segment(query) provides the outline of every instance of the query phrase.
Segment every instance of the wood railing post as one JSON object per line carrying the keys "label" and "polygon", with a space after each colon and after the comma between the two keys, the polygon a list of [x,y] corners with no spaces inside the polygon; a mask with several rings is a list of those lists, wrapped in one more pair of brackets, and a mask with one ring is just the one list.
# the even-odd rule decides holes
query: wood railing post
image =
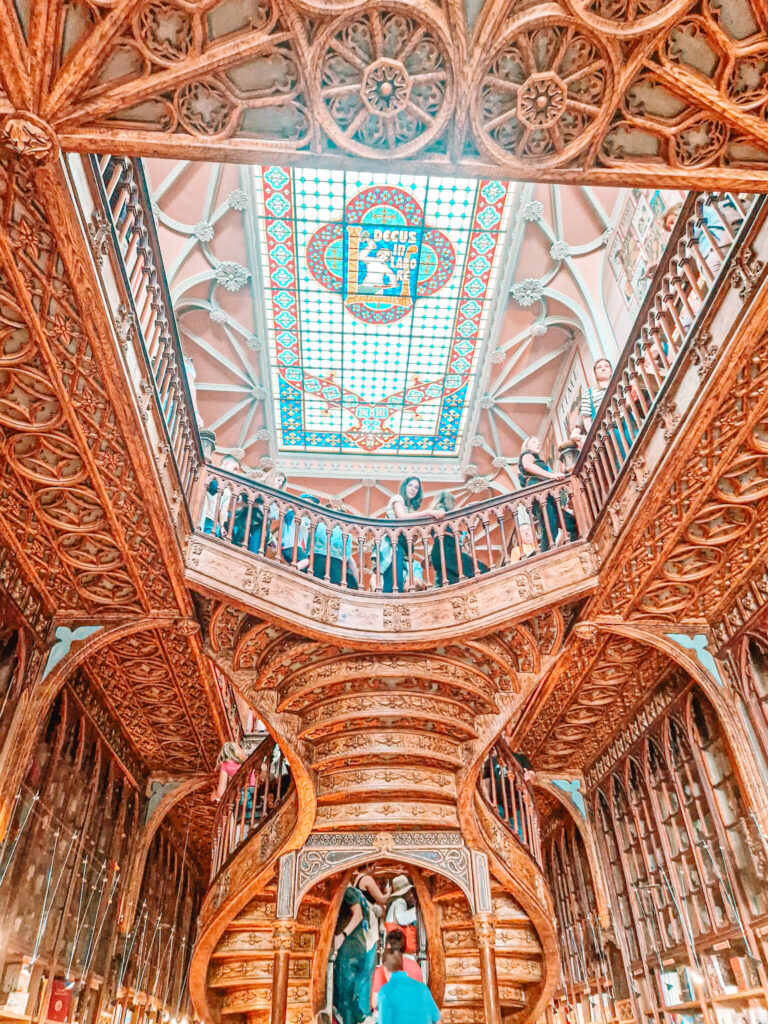
{"label": "wood railing post", "polygon": [[495,953],[495,929],[493,921],[488,914],[474,916],[473,921],[475,934],[479,949],[482,989],[486,1024],[501,1024],[501,1013]]}
{"label": "wood railing post", "polygon": [[281,919],[274,924],[273,935],[274,961],[272,983],[272,994],[270,1024],[285,1024],[287,1014],[290,953],[293,940],[295,924],[294,920]]}

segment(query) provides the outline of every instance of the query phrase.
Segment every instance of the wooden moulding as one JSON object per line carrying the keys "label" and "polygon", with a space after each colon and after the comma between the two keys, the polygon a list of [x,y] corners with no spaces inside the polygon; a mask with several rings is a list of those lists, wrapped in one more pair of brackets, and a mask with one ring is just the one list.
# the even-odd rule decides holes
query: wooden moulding
{"label": "wooden moulding", "polygon": [[585,597],[597,588],[597,566],[592,547],[583,541],[515,564],[478,579],[464,581],[434,592],[400,595],[389,595],[348,590],[321,582],[281,563],[244,553],[205,535],[195,534],[187,546],[187,581],[192,588],[213,597],[222,598],[260,616],[310,636],[369,646],[386,646],[388,650],[433,645],[438,641],[471,638],[527,618],[543,608]]}

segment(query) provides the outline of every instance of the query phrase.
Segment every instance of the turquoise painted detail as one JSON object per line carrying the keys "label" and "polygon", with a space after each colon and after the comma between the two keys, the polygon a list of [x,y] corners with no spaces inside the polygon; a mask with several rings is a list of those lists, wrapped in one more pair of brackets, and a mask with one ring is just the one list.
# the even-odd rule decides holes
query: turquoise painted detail
{"label": "turquoise painted detail", "polygon": [[556,786],[568,795],[581,816],[586,820],[586,808],[584,798],[580,791],[581,783],[580,779],[569,780],[565,779],[551,779],[552,784]]}
{"label": "turquoise painted detail", "polygon": [[683,648],[694,652],[698,660],[702,665],[714,678],[719,686],[723,687],[723,681],[720,675],[715,659],[708,649],[708,638],[703,634],[697,634],[691,637],[685,634],[666,633],[666,636],[674,641]]}
{"label": "turquoise painted detail", "polygon": [[57,627],[55,633],[56,641],[50,650],[43,674],[44,680],[50,673],[64,658],[68,654],[73,643],[83,640],[105,627],[101,625],[88,625],[86,626],[79,626],[74,629],[63,626]]}

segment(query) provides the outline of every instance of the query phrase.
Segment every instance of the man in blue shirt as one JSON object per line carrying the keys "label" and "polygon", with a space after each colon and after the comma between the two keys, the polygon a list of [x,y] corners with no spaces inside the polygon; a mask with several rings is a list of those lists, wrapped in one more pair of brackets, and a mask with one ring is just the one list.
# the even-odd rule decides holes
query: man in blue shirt
{"label": "man in blue shirt", "polygon": [[380,991],[378,999],[379,1024],[437,1024],[440,1018],[439,1011],[426,984],[410,977],[404,972],[402,953],[396,949],[386,946],[382,962],[389,979]]}

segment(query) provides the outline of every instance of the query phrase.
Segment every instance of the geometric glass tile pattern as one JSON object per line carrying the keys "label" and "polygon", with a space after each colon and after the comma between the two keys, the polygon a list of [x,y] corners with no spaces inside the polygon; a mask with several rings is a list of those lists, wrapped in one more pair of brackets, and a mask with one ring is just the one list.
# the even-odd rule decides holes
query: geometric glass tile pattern
{"label": "geometric glass tile pattern", "polygon": [[258,219],[271,378],[279,447],[284,452],[456,456],[460,445],[478,358],[489,324],[513,193],[507,182],[350,171],[317,171],[300,168],[254,167],[255,206]]}

